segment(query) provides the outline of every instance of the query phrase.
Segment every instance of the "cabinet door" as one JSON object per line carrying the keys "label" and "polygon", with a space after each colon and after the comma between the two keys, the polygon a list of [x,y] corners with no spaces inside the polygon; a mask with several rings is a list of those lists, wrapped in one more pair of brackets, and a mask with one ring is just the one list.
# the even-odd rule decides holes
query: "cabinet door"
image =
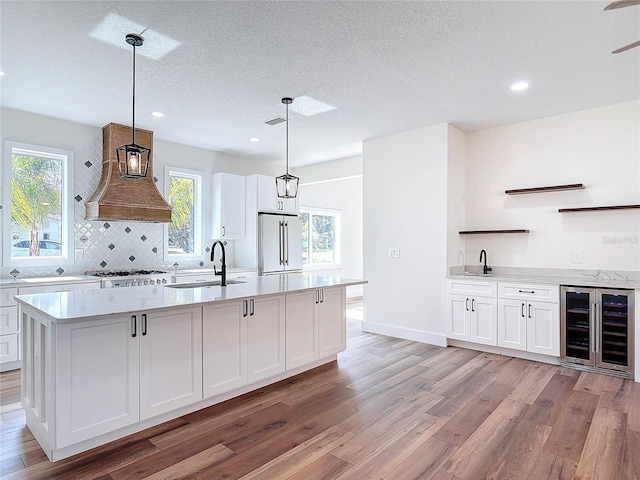
{"label": "cabinet door", "polygon": [[298,197],[291,199],[286,199],[277,197],[275,177],[266,176],[262,175],[258,175],[258,211],[265,212],[272,212],[298,214],[299,212],[299,201]]}
{"label": "cabinet door", "polygon": [[[133,337],[132,319],[129,315],[108,319],[56,325],[55,378],[56,387],[55,396],[56,442],[55,447],[59,448],[92,438],[137,422],[139,418],[139,337]],[[43,420],[51,416],[45,412],[41,412]]]}
{"label": "cabinet door", "polygon": [[318,309],[319,353],[320,358],[335,354],[342,351],[346,348],[346,288],[332,288],[330,289],[323,289],[319,292],[320,298],[318,305]]}
{"label": "cabinet door", "polygon": [[167,310],[139,314],[140,354],[140,418],[145,419],[187,405],[202,399],[202,308],[186,308],[185,309]]}
{"label": "cabinet door", "polygon": [[460,295],[449,295],[448,328],[448,338],[467,341],[470,341],[470,304],[471,300],[468,296]]}
{"label": "cabinet door", "polygon": [[285,299],[284,295],[261,298],[249,299],[249,314],[247,318],[247,329],[248,337],[247,356],[248,378],[249,383],[283,372],[285,368]]}
{"label": "cabinet door", "polygon": [[316,307],[319,297],[319,290],[313,290],[286,295],[286,339],[285,343],[286,349],[286,368],[290,369],[304,365],[318,359],[318,326],[316,316]]}
{"label": "cabinet door", "polygon": [[526,311],[526,301],[498,299],[498,346],[518,350],[527,350],[526,333],[527,324]]}
{"label": "cabinet door", "polygon": [[248,308],[244,301],[205,306],[203,310],[203,368],[204,398],[229,391],[247,384],[247,365],[246,358],[247,336],[247,322]]}
{"label": "cabinet door", "polygon": [[558,303],[536,302],[529,302],[527,306],[527,351],[554,356],[560,356],[560,332],[559,309]]}
{"label": "cabinet door", "polygon": [[18,334],[9,334],[7,335],[0,335],[0,363],[16,362],[19,358],[18,342]]}
{"label": "cabinet door", "polygon": [[497,346],[497,298],[473,297],[470,301],[470,342],[478,343]]}
{"label": "cabinet door", "polygon": [[245,233],[245,177],[227,173],[218,173],[213,175],[213,210],[214,214],[213,223],[213,238],[220,239],[238,239],[244,237]]}

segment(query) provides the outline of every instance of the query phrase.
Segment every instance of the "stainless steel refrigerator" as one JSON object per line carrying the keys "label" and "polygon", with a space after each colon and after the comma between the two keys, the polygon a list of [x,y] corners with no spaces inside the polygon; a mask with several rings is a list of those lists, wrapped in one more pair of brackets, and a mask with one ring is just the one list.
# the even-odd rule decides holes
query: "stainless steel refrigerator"
{"label": "stainless steel refrigerator", "polygon": [[302,269],[302,223],[297,215],[291,215],[260,213],[258,217],[258,275],[265,275],[287,273],[300,273]]}

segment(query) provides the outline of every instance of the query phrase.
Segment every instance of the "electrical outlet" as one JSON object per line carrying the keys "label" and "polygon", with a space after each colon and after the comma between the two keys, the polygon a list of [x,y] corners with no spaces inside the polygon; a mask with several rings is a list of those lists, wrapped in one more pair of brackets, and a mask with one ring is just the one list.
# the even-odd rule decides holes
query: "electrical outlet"
{"label": "electrical outlet", "polygon": [[388,257],[391,258],[399,258],[400,254],[399,252],[399,248],[389,248],[388,251]]}
{"label": "electrical outlet", "polygon": [[75,248],[74,256],[74,260],[80,262],[84,260],[84,249],[82,248]]}
{"label": "electrical outlet", "polygon": [[573,251],[572,254],[572,263],[577,264],[583,264],[584,262],[584,252],[582,251]]}

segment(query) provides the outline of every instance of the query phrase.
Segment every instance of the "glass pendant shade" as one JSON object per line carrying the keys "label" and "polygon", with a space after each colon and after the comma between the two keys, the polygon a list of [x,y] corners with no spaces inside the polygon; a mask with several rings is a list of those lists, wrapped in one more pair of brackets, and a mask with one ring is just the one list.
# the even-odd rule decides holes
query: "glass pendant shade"
{"label": "glass pendant shade", "polygon": [[116,149],[120,176],[130,178],[141,178],[146,177],[150,158],[150,149],[133,143],[120,146]]}
{"label": "glass pendant shade", "polygon": [[289,174],[288,170],[289,158],[288,150],[289,150],[289,137],[288,133],[289,129],[289,105],[293,102],[292,98],[285,97],[281,100],[286,106],[286,174],[276,177],[276,189],[278,198],[296,198],[298,192],[299,178]]}
{"label": "glass pendant shade", "polygon": [[298,192],[299,178],[295,176],[291,175],[287,173],[281,176],[276,177],[276,182],[277,196],[280,198],[296,198]]}
{"label": "glass pendant shade", "polygon": [[135,65],[136,55],[136,47],[141,46],[145,40],[140,35],[134,34],[128,34],[125,39],[127,43],[133,47],[133,60],[132,115],[132,139],[130,144],[121,145],[116,149],[119,173],[121,177],[130,178],[145,178],[147,174],[151,152],[149,148],[135,144],[135,76],[136,70]]}

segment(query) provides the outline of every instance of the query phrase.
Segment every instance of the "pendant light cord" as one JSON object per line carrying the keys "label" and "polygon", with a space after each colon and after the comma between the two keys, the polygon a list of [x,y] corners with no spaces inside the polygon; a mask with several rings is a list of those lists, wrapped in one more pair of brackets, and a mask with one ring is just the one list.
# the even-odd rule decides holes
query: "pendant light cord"
{"label": "pendant light cord", "polygon": [[136,68],[136,46],[134,41],[133,48],[133,82],[132,92],[133,90],[132,97],[132,144],[135,144],[135,90]]}
{"label": "pendant light cord", "polygon": [[289,174],[288,170],[289,158],[289,108],[289,103],[287,103],[286,106],[286,171],[287,175]]}

